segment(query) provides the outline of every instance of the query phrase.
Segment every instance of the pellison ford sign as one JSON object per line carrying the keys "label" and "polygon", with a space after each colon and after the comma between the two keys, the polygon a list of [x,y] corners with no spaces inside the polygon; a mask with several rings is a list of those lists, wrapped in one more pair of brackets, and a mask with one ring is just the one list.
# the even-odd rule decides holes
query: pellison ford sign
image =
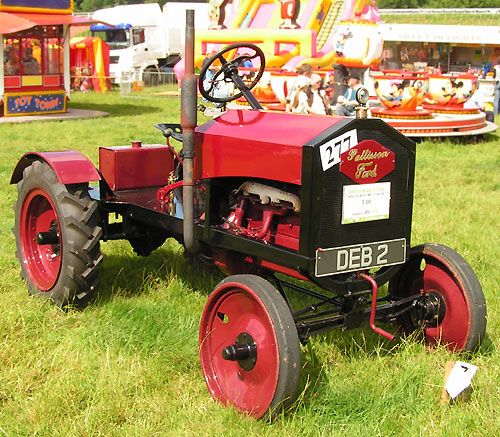
{"label": "pellison ford sign", "polygon": [[340,171],[358,184],[366,184],[376,182],[391,172],[395,169],[395,154],[391,151],[376,141],[372,140],[364,140],[354,147],[341,154]]}
{"label": "pellison ford sign", "polygon": [[47,93],[43,92],[37,93],[24,93],[6,94],[5,97],[4,115],[7,116],[26,115],[44,113],[51,113],[66,112],[66,104],[65,91],[60,92],[51,92]]}

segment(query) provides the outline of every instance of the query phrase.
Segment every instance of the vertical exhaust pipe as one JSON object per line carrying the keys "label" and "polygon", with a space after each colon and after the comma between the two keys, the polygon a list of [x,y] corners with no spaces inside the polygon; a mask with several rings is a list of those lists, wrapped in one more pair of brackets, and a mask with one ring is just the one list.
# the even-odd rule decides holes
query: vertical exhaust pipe
{"label": "vertical exhaust pipe", "polygon": [[194,144],[194,130],[197,125],[197,80],[194,74],[194,10],[186,10],[186,17],[185,58],[185,72],[181,82],[181,124],[183,131],[183,151],[184,155],[183,166],[183,228],[184,244],[187,250],[192,253],[199,252],[200,246],[194,236],[194,159],[195,155]]}

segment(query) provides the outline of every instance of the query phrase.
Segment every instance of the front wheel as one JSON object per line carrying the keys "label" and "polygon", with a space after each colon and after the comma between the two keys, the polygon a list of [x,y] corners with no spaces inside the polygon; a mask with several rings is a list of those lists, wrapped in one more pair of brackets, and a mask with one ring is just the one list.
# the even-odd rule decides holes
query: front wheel
{"label": "front wheel", "polygon": [[17,248],[16,254],[21,264],[21,275],[27,284],[30,294],[37,295],[49,299],[59,306],[70,304],[81,306],[85,305],[94,293],[98,282],[97,270],[102,260],[99,241],[103,232],[99,225],[99,214],[97,202],[91,199],[88,193],[88,184],[63,185],[58,180],[55,174],[47,163],[36,161],[24,170],[22,179],[18,184],[18,199],[15,205],[15,225],[14,230]]}
{"label": "front wheel", "polygon": [[202,316],[199,339],[201,364],[207,385],[213,397],[225,405],[231,405],[258,418],[272,416],[293,401],[297,389],[300,372],[300,347],[297,331],[290,309],[280,294],[269,282],[258,276],[245,274],[231,276],[220,282],[209,298]]}
{"label": "front wheel", "polygon": [[419,297],[412,309],[398,316],[395,322],[401,332],[407,334],[422,328],[426,343],[432,345],[438,344],[446,345],[450,350],[459,352],[474,350],[484,336],[486,325],[486,304],[480,283],[470,265],[457,253],[448,247],[438,244],[425,244],[412,248],[408,262],[389,283],[389,294],[400,297],[418,295]]}

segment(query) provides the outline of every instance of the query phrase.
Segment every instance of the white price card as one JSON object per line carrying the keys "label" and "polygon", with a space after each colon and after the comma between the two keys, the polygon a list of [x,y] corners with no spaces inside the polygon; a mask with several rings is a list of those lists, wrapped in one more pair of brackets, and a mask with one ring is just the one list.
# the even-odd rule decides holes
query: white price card
{"label": "white price card", "polygon": [[343,190],[342,219],[342,224],[347,224],[385,219],[389,219],[391,191],[391,182],[384,182],[380,183],[351,185],[344,185]]}
{"label": "white price card", "polygon": [[475,374],[479,367],[465,362],[457,361],[454,366],[446,382],[445,387],[446,390],[452,399],[454,399],[470,385],[472,378]]}

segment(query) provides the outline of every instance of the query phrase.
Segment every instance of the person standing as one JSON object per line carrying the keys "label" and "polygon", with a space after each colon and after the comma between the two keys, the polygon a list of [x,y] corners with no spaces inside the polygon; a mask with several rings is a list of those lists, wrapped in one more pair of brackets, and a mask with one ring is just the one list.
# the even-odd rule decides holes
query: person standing
{"label": "person standing", "polygon": [[297,72],[298,76],[296,77],[289,90],[286,99],[286,112],[292,112],[292,104],[294,100],[295,95],[298,90],[309,84],[312,73],[312,67],[309,63],[304,63],[298,67]]}
{"label": "person standing", "polygon": [[499,104],[500,106],[500,63],[499,63],[494,66],[494,111],[493,109],[494,117],[498,115],[500,111]]}
{"label": "person standing", "polygon": [[348,80],[348,88],[345,93],[343,97],[339,97],[339,101],[336,107],[336,111],[338,116],[351,116],[355,115],[355,109],[358,104],[356,97],[356,92],[360,85],[360,81],[359,76],[351,75]]}

